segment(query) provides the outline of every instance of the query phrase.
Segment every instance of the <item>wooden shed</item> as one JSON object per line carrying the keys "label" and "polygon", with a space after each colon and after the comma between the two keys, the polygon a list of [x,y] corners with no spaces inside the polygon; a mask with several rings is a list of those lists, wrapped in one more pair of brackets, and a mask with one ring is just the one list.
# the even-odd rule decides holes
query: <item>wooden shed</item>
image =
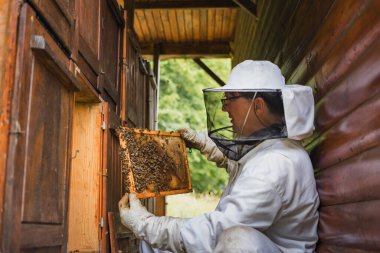
{"label": "wooden shed", "polygon": [[[138,243],[131,233],[120,233],[118,238],[111,231],[112,226],[117,225],[117,203],[122,193],[122,188],[118,141],[114,129],[123,124],[140,128],[155,129],[157,122],[157,105],[159,81],[159,60],[163,58],[186,57],[192,58],[219,83],[224,83],[200,59],[206,57],[231,57],[233,66],[245,59],[271,60],[280,67],[288,83],[308,85],[313,88],[316,103],[315,134],[303,143],[312,158],[321,201],[318,252],[345,252],[360,253],[380,251],[380,218],[376,211],[380,206],[380,119],[380,63],[380,0],[327,0],[323,1],[295,0],[282,1],[272,0],[74,0],[0,0],[0,246],[0,252],[110,252],[116,241],[121,252],[136,252]],[[158,215],[164,215],[164,198],[151,198],[144,203],[150,211]]]}

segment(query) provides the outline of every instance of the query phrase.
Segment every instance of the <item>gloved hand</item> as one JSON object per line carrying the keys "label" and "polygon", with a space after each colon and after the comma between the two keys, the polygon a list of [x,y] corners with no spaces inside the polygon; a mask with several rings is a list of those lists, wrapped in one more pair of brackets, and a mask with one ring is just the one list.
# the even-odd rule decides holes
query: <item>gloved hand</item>
{"label": "gloved hand", "polygon": [[215,162],[218,167],[227,168],[227,157],[223,155],[223,154],[212,140],[208,137],[207,133],[198,133],[192,129],[186,128],[182,128],[177,130],[181,136],[184,140],[187,147],[192,148],[198,149],[209,161]]}
{"label": "gloved hand", "polygon": [[143,222],[149,217],[153,216],[153,214],[152,214],[146,210],[146,209],[137,198],[135,194],[133,193],[130,194],[126,193],[121,199],[119,202],[119,209],[121,221],[121,223],[133,232],[138,230],[138,226]]}
{"label": "gloved hand", "polygon": [[138,239],[142,239],[155,248],[157,248],[174,252],[184,252],[181,239],[180,230],[185,220],[185,219],[176,218],[163,216],[164,217],[157,217],[150,213],[146,209],[137,198],[134,192],[130,194],[126,193],[119,202],[119,208],[121,223],[133,232]]}
{"label": "gloved hand", "polygon": [[203,148],[205,144],[205,139],[203,135],[198,133],[195,131],[191,129],[187,128],[181,128],[176,131],[181,135],[181,136],[184,140],[187,147],[192,148],[198,149],[199,150]]}

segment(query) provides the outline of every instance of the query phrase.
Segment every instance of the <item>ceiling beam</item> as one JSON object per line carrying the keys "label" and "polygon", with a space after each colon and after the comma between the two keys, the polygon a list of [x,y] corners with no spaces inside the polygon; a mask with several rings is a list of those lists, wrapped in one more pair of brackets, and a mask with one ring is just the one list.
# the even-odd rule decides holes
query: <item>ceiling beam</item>
{"label": "ceiling beam", "polygon": [[174,1],[165,1],[143,2],[136,2],[135,5],[135,9],[180,9],[193,8],[191,9],[198,8],[236,8],[240,7],[231,0],[218,0],[214,1],[206,0],[191,0],[193,1],[185,0],[176,0]]}
{"label": "ceiling beam", "polygon": [[[230,46],[228,42],[223,42],[219,43],[160,43],[160,58],[164,59],[171,58],[189,58],[212,57],[218,58],[225,57],[230,57]],[[154,50],[154,44],[141,44],[141,54],[146,58],[152,58]]]}
{"label": "ceiling beam", "polygon": [[221,86],[224,86],[225,84],[222,79],[221,79],[202,61],[198,58],[193,59],[193,61],[199,66],[212,78]]}
{"label": "ceiling beam", "polygon": [[243,9],[244,9],[256,17],[257,17],[257,5],[250,0],[232,0],[237,4]]}

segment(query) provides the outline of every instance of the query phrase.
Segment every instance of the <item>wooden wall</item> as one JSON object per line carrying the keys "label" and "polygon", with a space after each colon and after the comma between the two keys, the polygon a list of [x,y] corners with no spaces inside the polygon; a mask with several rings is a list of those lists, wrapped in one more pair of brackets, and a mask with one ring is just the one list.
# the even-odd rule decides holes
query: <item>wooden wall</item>
{"label": "wooden wall", "polygon": [[241,10],[235,36],[233,64],[237,63],[245,59],[268,59],[279,65],[288,82],[308,85],[313,88],[316,105],[315,123],[316,133],[304,143],[311,156],[315,168],[317,184],[321,202],[320,210],[319,241],[318,252],[380,252],[380,217],[377,213],[380,205],[380,125],[380,1],[372,0],[279,1],[258,1],[258,19]]}
{"label": "wooden wall", "polygon": [[[114,129],[128,121],[134,127],[153,128],[157,99],[157,92],[148,63],[141,58],[138,42],[131,50],[125,45],[129,37],[124,21],[123,10],[119,5],[124,0],[82,0],[16,1],[0,1],[0,32],[5,35],[0,37],[0,218],[0,252],[110,252],[108,212],[118,212],[117,203],[123,193],[118,148],[119,144]],[[137,245],[134,238],[129,238],[129,249],[136,250]],[[152,213],[155,208],[155,201],[151,200],[146,203]],[[134,64],[134,68],[126,70],[127,58]],[[134,110],[134,117],[129,113]]]}
{"label": "wooden wall", "polygon": [[[16,44],[17,34],[16,30],[17,26],[18,4],[14,1],[1,0],[0,3],[0,227],[2,227],[3,221],[3,210],[6,173],[7,152],[10,124],[10,108],[11,110],[10,102],[12,93],[14,86],[14,77],[15,65],[10,63],[14,62],[16,54]],[[0,231],[0,238],[2,238],[2,231]]]}

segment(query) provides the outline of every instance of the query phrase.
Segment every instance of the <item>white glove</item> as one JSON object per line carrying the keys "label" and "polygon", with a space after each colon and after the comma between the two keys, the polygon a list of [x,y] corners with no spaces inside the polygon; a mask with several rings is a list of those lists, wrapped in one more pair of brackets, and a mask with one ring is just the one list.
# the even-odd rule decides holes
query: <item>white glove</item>
{"label": "white glove", "polygon": [[130,194],[126,193],[119,202],[119,211],[122,224],[132,231],[138,239],[142,239],[155,248],[157,248],[174,252],[184,252],[181,239],[180,230],[185,220],[185,219],[176,218],[163,216],[164,217],[157,217],[150,213],[146,209],[137,198],[134,192]]}
{"label": "white glove", "polygon": [[184,140],[187,147],[191,148],[195,148],[199,150],[209,161],[215,162],[218,167],[227,168],[227,157],[223,154],[212,140],[208,137],[207,133],[198,133],[191,129],[186,128],[182,128],[177,130],[181,136]]}

